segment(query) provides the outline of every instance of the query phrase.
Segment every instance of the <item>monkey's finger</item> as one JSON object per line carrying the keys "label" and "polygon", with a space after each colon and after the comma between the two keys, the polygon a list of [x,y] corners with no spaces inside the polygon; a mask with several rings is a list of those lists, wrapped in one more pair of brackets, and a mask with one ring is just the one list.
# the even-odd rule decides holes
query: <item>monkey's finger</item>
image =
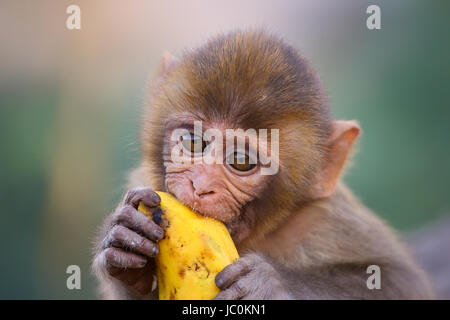
{"label": "monkey's finger", "polygon": [[222,271],[217,274],[215,278],[215,282],[218,288],[222,289],[222,290],[227,288],[241,277],[245,275],[252,269],[253,265],[251,262],[251,259],[247,259],[244,257],[239,259],[234,263],[225,267]]}
{"label": "monkey's finger", "polygon": [[123,249],[111,247],[104,251],[105,258],[107,265],[119,268],[130,268],[132,269],[141,268],[145,266],[147,262],[146,258],[135,253],[127,252]]}
{"label": "monkey's finger", "polygon": [[248,292],[247,288],[241,280],[237,280],[239,281],[234,282],[229,288],[218,293],[217,296],[212,300],[239,300],[246,296]]}
{"label": "monkey's finger", "polygon": [[139,204],[139,202],[141,202],[148,207],[155,207],[159,205],[161,200],[158,194],[155,192],[150,188],[136,188],[138,189],[133,189],[128,191],[124,202],[127,205],[131,205],[135,208],[137,208]]}
{"label": "monkey's finger", "polygon": [[107,264],[106,267],[107,272],[111,275],[111,276],[116,277],[121,274],[125,271],[126,271],[126,269],[115,267],[111,265]]}
{"label": "monkey's finger", "polygon": [[164,236],[164,229],[149,219],[130,205],[125,205],[119,212],[116,218],[116,223],[124,226],[135,231],[140,233],[149,239],[155,241],[161,240]]}
{"label": "monkey's finger", "polygon": [[116,246],[114,247],[129,249],[135,252],[149,257],[153,257],[157,255],[159,251],[158,245],[155,243],[141,236],[135,232],[121,225],[116,225],[110,232],[109,240],[111,245]]}

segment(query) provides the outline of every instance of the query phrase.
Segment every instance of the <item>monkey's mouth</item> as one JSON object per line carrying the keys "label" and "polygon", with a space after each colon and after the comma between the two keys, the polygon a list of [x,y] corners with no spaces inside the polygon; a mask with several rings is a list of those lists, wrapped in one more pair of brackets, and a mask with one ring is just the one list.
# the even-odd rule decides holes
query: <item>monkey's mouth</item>
{"label": "monkey's mouth", "polygon": [[236,216],[236,214],[228,208],[222,204],[218,203],[211,205],[207,202],[206,204],[201,202],[195,201],[192,206],[191,209],[201,215],[207,217],[215,219],[220,221],[224,223],[227,223],[233,220]]}
{"label": "monkey's mouth", "polygon": [[236,202],[229,199],[224,195],[217,194],[216,196],[196,197],[193,192],[189,192],[186,188],[181,188],[179,184],[172,189],[167,187],[167,191],[177,198],[181,203],[200,215],[218,220],[226,224],[234,220],[238,216],[240,215],[240,211],[238,207],[233,204]]}
{"label": "monkey's mouth", "polygon": [[189,208],[198,214],[205,217],[214,219],[219,221],[223,223],[227,229],[230,234],[233,234],[236,226],[236,221],[239,220],[239,216],[233,215],[235,214],[229,213],[224,214],[222,213],[218,214],[217,211],[211,212],[203,210],[201,210],[201,206],[197,204],[197,206],[194,201],[194,205]]}
{"label": "monkey's mouth", "polygon": [[202,200],[196,200],[192,199],[191,201],[183,199],[179,199],[179,201],[188,207],[193,211],[202,216],[215,219],[220,221],[226,224],[234,220],[238,214],[229,208],[220,201],[215,202]]}

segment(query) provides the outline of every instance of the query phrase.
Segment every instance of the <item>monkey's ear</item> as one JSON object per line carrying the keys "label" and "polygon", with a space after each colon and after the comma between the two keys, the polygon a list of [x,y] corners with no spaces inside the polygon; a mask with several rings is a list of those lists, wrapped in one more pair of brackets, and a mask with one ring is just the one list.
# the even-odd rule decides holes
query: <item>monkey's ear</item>
{"label": "monkey's ear", "polygon": [[170,73],[174,68],[178,61],[178,59],[176,58],[170,53],[166,51],[167,52],[164,52],[162,57],[158,74],[161,76],[164,76]]}
{"label": "monkey's ear", "polygon": [[321,169],[316,176],[314,185],[312,189],[312,195],[314,199],[324,198],[330,196],[334,191],[343,167],[355,141],[360,131],[360,125],[355,121],[334,121],[332,124],[332,131],[328,143],[328,154]]}

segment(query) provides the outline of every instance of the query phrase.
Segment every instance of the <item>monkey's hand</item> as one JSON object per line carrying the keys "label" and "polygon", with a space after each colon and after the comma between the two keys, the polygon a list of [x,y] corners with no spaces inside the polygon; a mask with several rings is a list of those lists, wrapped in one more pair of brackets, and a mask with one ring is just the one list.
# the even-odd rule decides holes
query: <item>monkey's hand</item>
{"label": "monkey's hand", "polygon": [[250,253],[237,260],[236,262],[226,267],[216,276],[215,280],[216,284],[221,290],[215,299],[220,300],[259,299],[286,300],[292,298],[284,284],[279,273],[267,258],[262,255],[254,253]]}
{"label": "monkey's hand", "polygon": [[156,287],[155,266],[154,257],[159,253],[158,241],[164,237],[164,230],[141,213],[136,210],[141,201],[150,209],[158,207],[160,202],[160,197],[150,188],[133,189],[128,192],[123,202],[107,220],[105,224],[105,230],[99,243],[93,266],[95,272],[102,282],[103,291],[110,292],[110,287],[114,286],[115,295],[107,298],[142,298],[149,294]]}

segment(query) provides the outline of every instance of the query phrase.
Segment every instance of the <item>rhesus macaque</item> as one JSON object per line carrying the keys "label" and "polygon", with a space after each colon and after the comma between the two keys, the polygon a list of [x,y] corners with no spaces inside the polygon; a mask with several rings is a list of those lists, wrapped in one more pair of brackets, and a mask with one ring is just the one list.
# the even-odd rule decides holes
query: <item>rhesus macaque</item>
{"label": "rhesus macaque", "polygon": [[[140,201],[150,208],[157,208],[160,200],[154,190],[162,190],[173,194],[183,203],[201,214],[221,220],[228,228],[241,257],[217,275],[215,281],[220,290],[216,299],[425,299],[434,297],[424,274],[413,262],[390,228],[360,203],[340,180],[341,173],[361,128],[356,121],[335,121],[331,118],[326,95],[316,75],[305,58],[294,48],[276,36],[264,30],[235,31],[214,38],[198,49],[187,53],[178,60],[166,54],[151,90],[148,110],[143,119],[142,142],[142,165],[131,174],[129,191],[118,207],[106,220],[95,253],[93,268],[100,282],[101,292],[105,298],[157,298],[154,257],[158,254],[158,241],[164,237],[164,230],[136,210]],[[251,163],[247,153],[239,151],[223,156],[232,160],[219,163],[192,162],[180,164],[171,160],[172,132],[182,127],[189,132],[181,137],[183,145],[194,155],[204,153],[209,143],[192,131],[194,121],[202,121],[203,130],[214,127],[225,134],[225,129],[279,129],[279,170],[274,175],[261,175],[262,162]],[[367,268],[372,265],[380,267],[381,287],[369,289]]]}

